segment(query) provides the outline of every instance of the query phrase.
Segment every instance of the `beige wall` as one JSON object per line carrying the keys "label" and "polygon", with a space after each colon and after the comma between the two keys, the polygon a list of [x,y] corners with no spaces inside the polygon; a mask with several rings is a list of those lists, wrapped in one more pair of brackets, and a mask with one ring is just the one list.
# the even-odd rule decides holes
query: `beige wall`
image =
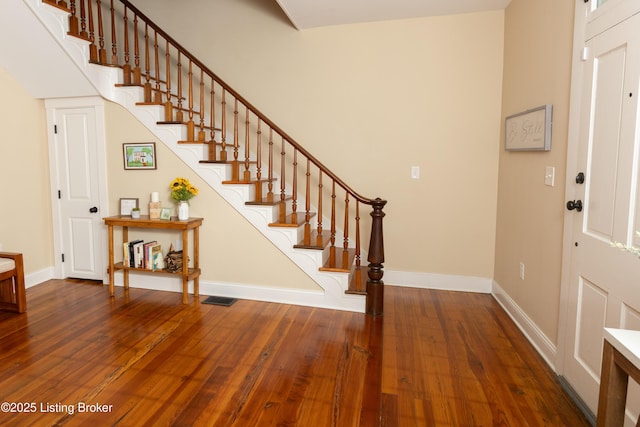
{"label": "beige wall", "polygon": [[[169,0],[140,0],[136,5],[339,175],[362,195],[389,199],[385,223],[386,269],[493,278],[498,153],[502,75],[503,11],[441,17],[330,27],[297,32],[286,20],[273,2],[238,2],[202,0],[190,2],[190,8],[178,8]],[[410,166],[421,166],[421,180],[410,180]]]}
{"label": "beige wall", "polygon": [[[549,339],[556,343],[560,292],[564,196],[565,171],[568,125],[573,13],[573,3],[553,0],[530,1],[526,0],[513,0],[506,10],[505,19],[504,85],[502,103],[503,117],[548,103],[553,105],[552,148],[550,152],[500,152],[498,205],[496,244],[495,280],[526,313]],[[556,167],[556,187],[544,186],[545,166]],[[525,281],[519,279],[519,262],[525,263]]]}
{"label": "beige wall", "polygon": [[31,97],[4,69],[0,68],[0,90],[6,102],[0,103],[0,125],[3,135],[0,141],[0,181],[2,185],[0,208],[0,243],[5,251],[22,252],[24,256],[26,274],[49,268],[53,265],[53,253],[51,219],[49,168],[44,103]]}

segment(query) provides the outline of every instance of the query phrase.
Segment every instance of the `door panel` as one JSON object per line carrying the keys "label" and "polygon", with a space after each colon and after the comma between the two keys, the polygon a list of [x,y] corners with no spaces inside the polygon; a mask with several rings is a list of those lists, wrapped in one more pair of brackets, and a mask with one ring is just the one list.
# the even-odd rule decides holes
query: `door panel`
{"label": "door panel", "polygon": [[591,75],[592,97],[592,107],[590,111],[590,119],[591,135],[588,152],[589,157],[597,161],[588,163],[587,176],[591,178],[587,182],[587,193],[585,200],[589,206],[589,210],[585,212],[585,229],[594,237],[608,241],[612,238],[614,218],[614,205],[618,167],[618,160],[620,152],[619,131],[621,116],[620,109],[610,107],[621,105],[626,49],[622,46],[594,58]]}
{"label": "door panel", "polygon": [[[586,42],[590,58],[580,64],[583,70],[578,156],[578,171],[583,171],[586,177],[584,185],[576,184],[576,199],[583,200],[583,211],[566,213],[574,216],[570,279],[568,285],[567,320],[563,370],[562,374],[595,414],[597,409],[604,327],[640,329],[640,261],[637,256],[612,247],[612,242],[622,242],[627,245],[633,244],[635,231],[638,227],[638,151],[638,95],[640,76],[640,15],[636,15],[606,30]],[[637,390],[633,389],[630,395],[634,409],[640,407]]]}
{"label": "door panel", "polygon": [[64,260],[64,276],[68,277],[101,280],[103,275],[102,252],[101,218],[99,210],[94,213],[90,212],[90,208],[100,206],[99,188],[97,173],[96,123],[95,110],[89,107],[80,108],[61,108],[56,110],[55,117],[57,130],[56,139],[56,155],[58,171],[59,197],[61,217]]}
{"label": "door panel", "polygon": [[587,280],[581,277],[578,298],[577,328],[576,333],[577,337],[574,352],[574,357],[581,367],[594,381],[598,380],[600,374],[601,356],[601,341],[598,336],[593,334],[593,330],[601,330],[604,326],[606,316],[607,300],[607,293],[603,290]]}
{"label": "door panel", "polygon": [[67,270],[70,277],[83,277],[88,276],[92,277],[96,270],[95,253],[94,249],[97,245],[95,231],[95,227],[91,219],[81,218],[69,218],[69,225],[68,229],[70,232],[69,240],[70,244],[69,251],[69,255],[65,261],[67,265]]}

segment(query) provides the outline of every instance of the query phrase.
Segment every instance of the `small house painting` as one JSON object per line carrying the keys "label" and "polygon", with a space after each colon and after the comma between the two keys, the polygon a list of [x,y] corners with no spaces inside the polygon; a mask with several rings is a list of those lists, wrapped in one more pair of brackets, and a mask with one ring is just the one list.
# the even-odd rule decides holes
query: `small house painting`
{"label": "small house painting", "polygon": [[133,143],[131,144],[123,144],[124,158],[124,169],[156,169],[155,143]]}

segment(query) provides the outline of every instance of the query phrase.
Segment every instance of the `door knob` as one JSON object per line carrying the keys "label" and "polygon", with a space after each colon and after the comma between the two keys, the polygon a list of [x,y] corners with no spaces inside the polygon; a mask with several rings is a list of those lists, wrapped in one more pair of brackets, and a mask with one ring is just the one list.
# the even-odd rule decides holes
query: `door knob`
{"label": "door knob", "polygon": [[91,207],[89,210],[90,213],[96,213],[98,212],[98,208],[96,207]]}
{"label": "door knob", "polygon": [[568,210],[574,210],[574,208],[577,212],[581,212],[583,207],[582,205],[582,201],[580,200],[576,200],[572,201],[568,201],[566,206]]}

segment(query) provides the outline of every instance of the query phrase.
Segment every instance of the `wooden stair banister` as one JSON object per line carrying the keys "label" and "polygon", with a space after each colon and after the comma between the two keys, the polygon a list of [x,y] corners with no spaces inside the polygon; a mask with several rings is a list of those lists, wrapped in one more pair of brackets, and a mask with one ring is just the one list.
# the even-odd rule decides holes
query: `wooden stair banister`
{"label": "wooden stair banister", "polygon": [[[304,237],[297,247],[318,249],[328,241],[330,246],[328,271],[352,261],[356,276],[361,277],[360,205],[371,206],[371,228],[367,258],[366,313],[377,316],[383,314],[383,267],[384,259],[383,226],[385,200],[366,198],[358,193],[294,139],[137,8],[129,0],[70,0],[68,5],[70,34],[90,41],[90,61],[100,65],[121,67],[124,73],[123,84],[144,86],[145,90],[144,102],[165,105],[164,123],[179,123],[187,126],[187,140],[179,143],[206,143],[207,158],[200,163],[232,163],[233,177],[229,184],[245,183],[254,186],[255,200],[249,203],[271,203],[280,206],[276,226],[301,225]],[[323,228],[322,208],[324,199],[331,202],[331,238]],[[336,215],[344,213],[342,236],[338,236]],[[281,139],[280,157],[274,155],[274,136]],[[273,183],[280,180],[280,195],[273,192]],[[311,212],[311,199],[317,200],[317,212]],[[268,160],[263,165],[263,149],[268,151]],[[285,209],[289,204],[292,211],[289,221]],[[105,46],[111,45],[111,54],[108,60]],[[111,31],[105,32],[103,22],[105,18]],[[326,193],[327,179],[331,187],[331,194]],[[336,187],[344,191],[344,197],[336,192]],[[133,56],[128,49],[132,43],[134,47]],[[208,140],[204,130],[210,130]],[[312,217],[318,223],[313,227]],[[346,253],[355,253],[352,259]],[[42,0],[51,5],[52,0]],[[231,133],[234,141],[228,141]]]}

